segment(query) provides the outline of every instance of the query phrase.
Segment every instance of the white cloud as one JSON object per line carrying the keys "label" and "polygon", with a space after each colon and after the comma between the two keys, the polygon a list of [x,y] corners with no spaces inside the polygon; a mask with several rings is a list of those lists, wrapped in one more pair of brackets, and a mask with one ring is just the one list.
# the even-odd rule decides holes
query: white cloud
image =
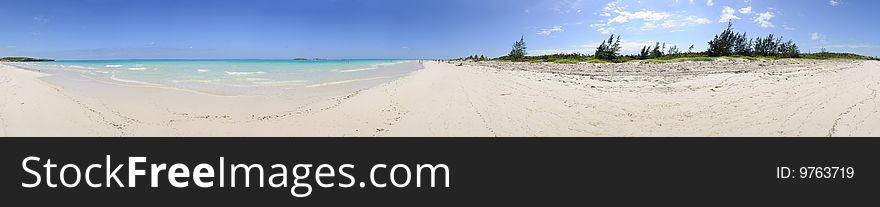
{"label": "white cloud", "polygon": [[812,32],[814,33],[810,33],[810,39],[814,41],[814,42],[822,45],[826,45],[830,43],[826,40],[826,36],[825,35],[818,32]]}
{"label": "white cloud", "polygon": [[796,29],[791,27],[787,25],[783,25],[783,29],[791,31],[797,30]]}
{"label": "white cloud", "polygon": [[41,16],[35,16],[32,18],[35,23],[40,24],[47,24],[49,21],[49,19],[45,17]]}
{"label": "white cloud", "polygon": [[824,39],[824,35],[821,35],[823,34],[817,32],[813,32],[812,34],[811,32],[811,40],[817,40]]}
{"label": "white cloud", "polygon": [[689,0],[689,4],[693,4],[694,2],[694,0]]}
{"label": "white cloud", "polygon": [[[577,53],[591,55],[595,52],[596,48],[602,43],[600,42],[593,42],[582,45],[576,46],[572,48],[559,48],[549,49],[529,50],[528,53],[532,55],[547,55],[563,53]],[[621,49],[620,54],[636,54],[645,46],[654,46],[656,42],[654,41],[629,41],[621,39],[620,45]],[[667,49],[675,44],[666,43]]]}
{"label": "white cloud", "polygon": [[671,16],[671,14],[664,12],[646,11],[642,11],[634,12],[635,13],[624,11],[616,12],[620,15],[609,20],[608,19],[608,23],[625,23],[631,20],[655,21],[663,20]]}
{"label": "white cloud", "polygon": [[708,19],[695,16],[689,16],[685,17],[672,19],[668,19],[659,24],[651,22],[647,22],[642,26],[641,30],[647,30],[654,29],[660,27],[666,29],[685,27],[693,25],[697,25],[708,24],[712,22],[712,21]]}
{"label": "white cloud", "polygon": [[[623,41],[622,39],[621,44],[621,53],[624,54],[635,54],[639,52],[644,46],[652,46],[652,47],[657,43],[654,41]],[[674,44],[666,43],[666,47],[667,49],[672,46],[674,46]],[[660,44],[663,45],[662,41]]]}
{"label": "white cloud", "polygon": [[610,2],[603,8],[601,13],[600,16],[608,17],[612,15],[611,12],[620,12],[624,9],[622,6],[618,6],[618,4],[622,1],[620,0],[616,0],[611,2]]}
{"label": "white cloud", "polygon": [[571,49],[559,48],[556,48],[552,49],[547,49],[529,50],[528,53],[530,55],[540,56],[541,55],[548,55],[564,53],[568,54],[577,53],[589,55],[594,53],[595,52],[595,48],[577,48]]}
{"label": "white cloud", "polygon": [[536,34],[544,36],[547,36],[555,32],[563,32],[562,26],[553,26],[552,28],[548,29],[542,29],[542,31],[537,33]]}
{"label": "white cloud", "polygon": [[770,27],[774,27],[774,26],[770,20],[775,17],[773,13],[769,11],[764,13],[760,13],[754,18],[754,22],[758,24],[761,27],[766,28]]}
{"label": "white cloud", "polygon": [[[603,34],[613,33],[617,27],[623,26],[626,29],[639,29],[643,31],[651,30],[659,28],[670,29],[666,31],[684,31],[680,28],[696,25],[699,25],[711,23],[711,20],[696,16],[691,16],[683,15],[683,12],[672,12],[647,10],[635,11],[627,11],[625,6],[621,4],[621,0],[616,0],[608,3],[597,15],[608,18],[604,20],[600,20],[593,24],[590,24],[590,27]],[[632,24],[642,24],[638,26]]]}
{"label": "white cloud", "polygon": [[598,29],[596,30],[602,34],[609,34],[614,31],[615,31],[615,27],[611,27],[606,24],[590,24],[591,29],[592,28],[594,27]]}
{"label": "white cloud", "polygon": [[732,8],[728,6],[725,6],[722,10],[722,14],[720,17],[719,23],[720,22],[726,22],[730,21],[734,19],[740,19],[739,17],[735,16],[735,12],[737,12]]}
{"label": "white cloud", "polygon": [[714,6],[714,4],[713,0],[707,0],[707,1],[706,5],[712,7],[710,6]]}
{"label": "white cloud", "polygon": [[[643,47],[648,46],[654,47],[657,42],[655,41],[630,41],[621,39],[620,45],[621,47],[621,54],[637,54]],[[595,48],[599,46],[602,42],[596,42],[590,43],[580,47],[592,49],[592,52],[595,52]],[[672,46],[674,46],[677,44],[666,43],[666,47],[667,49]],[[660,42],[661,46],[664,42]]]}
{"label": "white cloud", "polygon": [[738,11],[743,14],[748,14],[752,12],[752,7],[750,6],[742,8],[738,9],[740,10]]}
{"label": "white cloud", "polygon": [[829,3],[829,5],[834,6],[838,6],[840,4],[839,1],[835,0],[830,0]]}

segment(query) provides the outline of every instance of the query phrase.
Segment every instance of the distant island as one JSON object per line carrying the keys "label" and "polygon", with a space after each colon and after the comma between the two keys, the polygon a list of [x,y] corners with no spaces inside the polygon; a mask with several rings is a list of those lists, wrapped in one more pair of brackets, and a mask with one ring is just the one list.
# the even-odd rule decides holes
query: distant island
{"label": "distant island", "polygon": [[292,60],[324,60],[326,59],[318,58],[295,58]]}
{"label": "distant island", "polygon": [[49,59],[30,58],[28,57],[2,57],[1,59],[0,57],[0,62],[44,62],[53,61],[55,60]]}

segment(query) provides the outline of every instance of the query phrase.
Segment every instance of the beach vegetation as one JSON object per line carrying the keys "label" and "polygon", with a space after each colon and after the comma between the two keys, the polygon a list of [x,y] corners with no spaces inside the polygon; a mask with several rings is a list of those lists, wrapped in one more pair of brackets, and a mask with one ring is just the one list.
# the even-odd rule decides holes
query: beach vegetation
{"label": "beach vegetation", "polygon": [[668,49],[667,54],[674,55],[672,54],[677,54],[681,53],[681,52],[678,47],[677,45],[674,45],[672,46]]}
{"label": "beach vegetation", "polygon": [[864,56],[850,53],[837,53],[824,51],[824,52],[801,54],[801,58],[805,59],[828,60],[840,59],[859,60],[880,60],[879,58],[873,57]]}
{"label": "beach vegetation", "polygon": [[619,57],[621,48],[620,44],[620,40],[621,36],[619,34],[615,40],[615,36],[616,35],[612,34],[607,41],[603,41],[598,47],[594,55],[595,58],[615,62],[619,62]]}
{"label": "beach vegetation", "polygon": [[733,23],[729,22],[727,28],[708,42],[708,47],[706,54],[713,57],[728,56],[745,56],[795,58],[800,57],[800,52],[797,44],[790,40],[784,43],[782,37],[777,37],[773,34],[770,34],[766,37],[760,37],[753,39],[749,39],[746,33],[733,32]]}
{"label": "beach vegetation", "polygon": [[713,61],[717,59],[719,57],[681,57],[681,58],[661,59],[654,59],[642,60],[642,62],[661,63],[676,62],[695,61],[693,62],[702,61]]}
{"label": "beach vegetation", "polygon": [[728,27],[720,34],[716,35],[713,39],[708,42],[709,47],[706,53],[711,56],[727,56],[732,55],[734,46],[735,39],[738,34],[734,33],[732,29],[732,22],[728,22]]}
{"label": "beach vegetation", "polygon": [[576,59],[555,59],[550,61],[554,63],[559,63],[568,64],[579,63],[583,61]]}
{"label": "beach vegetation", "polygon": [[483,55],[472,55],[467,57],[461,58],[460,58],[454,60],[467,61],[472,61],[477,62],[482,61],[486,61],[491,60]]}
{"label": "beach vegetation", "polygon": [[640,51],[639,56],[638,54],[637,59],[644,60],[644,59],[648,59],[650,54],[651,48],[650,46],[643,46],[643,47]]}
{"label": "beach vegetation", "polygon": [[621,35],[613,34],[599,45],[594,53],[590,55],[578,53],[562,53],[549,55],[527,56],[524,38],[522,37],[514,45],[509,55],[491,59],[481,55],[461,59],[465,60],[482,61],[486,60],[528,62],[577,63],[585,62],[592,63],[617,63],[634,61],[653,62],[707,61],[712,61],[720,58],[731,59],[762,60],[797,59],[826,60],[835,59],[858,60],[880,60],[876,57],[871,57],[848,53],[838,53],[828,52],[824,47],[819,53],[801,53],[800,48],[793,40],[784,41],[779,37],[771,33],[764,37],[749,39],[746,33],[734,32],[732,23],[728,22],[727,28],[708,42],[708,47],[706,51],[694,51],[694,44],[690,45],[684,53],[677,44],[667,48],[666,42],[655,42],[654,46],[648,45],[644,46],[635,54],[621,55]]}
{"label": "beach vegetation", "polygon": [[522,35],[520,40],[514,43],[510,52],[507,57],[509,59],[515,60],[519,60],[525,58],[527,54],[526,48],[527,50],[527,48],[526,44],[524,40],[524,35],[523,37]]}
{"label": "beach vegetation", "polygon": [[663,43],[662,48],[659,42],[656,42],[655,45],[650,53],[650,58],[654,59],[662,57],[664,55],[663,51],[665,50],[666,44],[665,42]]}

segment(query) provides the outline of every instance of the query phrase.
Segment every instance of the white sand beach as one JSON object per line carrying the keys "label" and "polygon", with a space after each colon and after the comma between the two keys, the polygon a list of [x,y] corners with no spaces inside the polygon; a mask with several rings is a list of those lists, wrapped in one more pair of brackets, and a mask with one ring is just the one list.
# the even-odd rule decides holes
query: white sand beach
{"label": "white sand beach", "polygon": [[147,86],[134,86],[79,80],[74,87],[49,83],[47,74],[0,63],[0,135],[5,136],[880,136],[880,64],[876,61],[770,61],[719,60],[707,62],[596,64],[505,63],[501,62],[466,62],[462,67],[446,63],[424,62],[425,68],[374,87],[349,94],[310,102],[292,101],[277,97],[254,97],[218,96],[189,91]]}

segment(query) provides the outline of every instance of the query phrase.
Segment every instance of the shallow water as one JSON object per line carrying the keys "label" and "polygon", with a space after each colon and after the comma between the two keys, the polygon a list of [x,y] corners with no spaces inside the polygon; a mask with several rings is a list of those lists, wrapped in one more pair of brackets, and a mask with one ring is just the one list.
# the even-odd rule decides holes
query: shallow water
{"label": "shallow water", "polygon": [[360,81],[388,79],[401,76],[421,68],[421,64],[413,60],[73,60],[63,61],[32,63],[15,63],[21,67],[36,69],[50,73],[73,73],[103,81],[107,81],[125,84],[168,87],[226,95],[281,93],[291,90],[316,87],[325,87],[340,84],[352,84]]}

